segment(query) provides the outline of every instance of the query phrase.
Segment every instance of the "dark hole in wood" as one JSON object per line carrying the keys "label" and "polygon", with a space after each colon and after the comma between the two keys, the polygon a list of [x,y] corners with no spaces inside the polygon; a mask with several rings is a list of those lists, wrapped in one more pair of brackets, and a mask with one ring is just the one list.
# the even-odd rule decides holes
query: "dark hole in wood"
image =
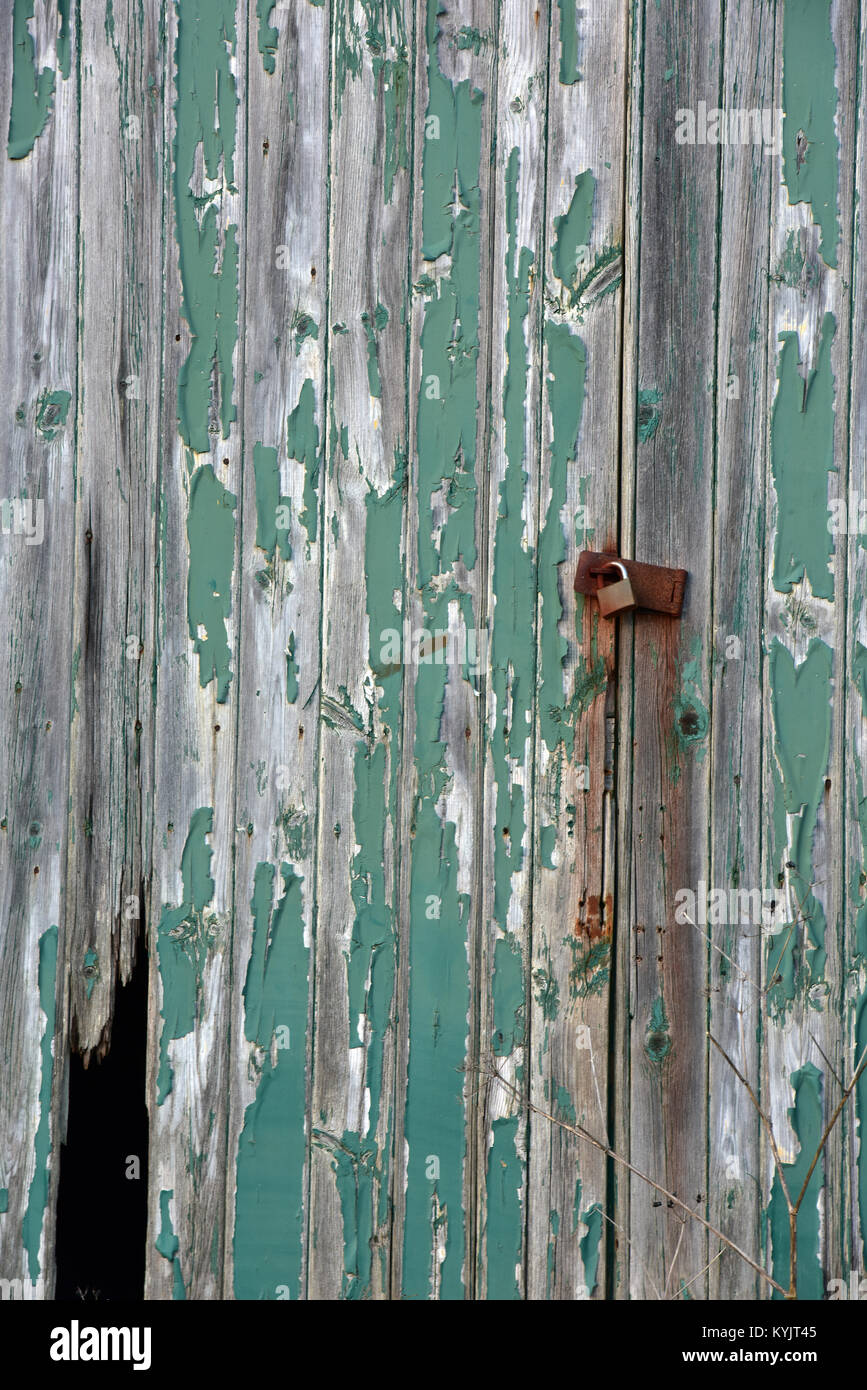
{"label": "dark hole in wood", "polygon": [[680,725],[682,733],[686,737],[690,737],[696,735],[699,730],[699,721],[697,712],[692,707],[685,710],[680,719]]}
{"label": "dark hole in wood", "polygon": [[[140,943],[130,982],[116,991],[109,1051],[100,1062],[94,1056],[86,1069],[79,1053],[70,1055],[67,1135],[60,1152],[56,1247],[57,1274],[56,1299],[75,1302],[143,1299],[147,1221],[148,1120],[145,1102],[147,1026],[147,957]],[[131,1159],[138,1159],[138,1177],[126,1175],[137,1171]]]}

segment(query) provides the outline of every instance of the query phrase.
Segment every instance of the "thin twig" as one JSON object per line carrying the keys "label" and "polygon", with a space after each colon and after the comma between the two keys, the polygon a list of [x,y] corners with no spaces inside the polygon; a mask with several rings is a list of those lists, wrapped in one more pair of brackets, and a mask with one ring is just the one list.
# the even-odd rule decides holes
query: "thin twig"
{"label": "thin twig", "polygon": [[709,1271],[713,1265],[725,1252],[725,1248],[723,1246],[710,1262],[692,1278],[684,1283],[672,1296],[671,1302],[682,1295],[684,1291]]}
{"label": "thin twig", "polygon": [[835,1080],[842,1090],[844,1083],[819,1043],[814,1034],[810,1030],[809,1035]]}

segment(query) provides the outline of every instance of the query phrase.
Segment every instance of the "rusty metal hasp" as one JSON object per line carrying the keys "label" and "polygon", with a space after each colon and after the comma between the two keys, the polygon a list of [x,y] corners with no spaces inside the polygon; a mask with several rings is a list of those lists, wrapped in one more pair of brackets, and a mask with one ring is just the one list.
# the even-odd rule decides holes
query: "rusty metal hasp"
{"label": "rusty metal hasp", "polygon": [[[574,585],[575,592],[599,598],[600,616],[615,617],[617,613],[637,608],[677,617],[681,615],[687,572],[683,569],[669,568],[621,558],[617,554],[585,551],[579,556]],[[603,583],[605,575],[610,575],[615,582]],[[615,579],[615,573],[620,573],[620,579]]]}

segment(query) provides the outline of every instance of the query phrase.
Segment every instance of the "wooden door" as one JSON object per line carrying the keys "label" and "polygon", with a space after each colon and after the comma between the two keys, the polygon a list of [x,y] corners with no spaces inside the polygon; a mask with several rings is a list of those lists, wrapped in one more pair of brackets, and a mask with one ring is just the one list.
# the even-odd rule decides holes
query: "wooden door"
{"label": "wooden door", "polygon": [[[148,1226],[130,1254],[147,1299],[544,1300],[822,1298],[862,1269],[867,1230],[865,936],[865,458],[864,34],[847,0],[640,1],[508,0],[82,0],[80,6],[13,0],[0,46],[3,432],[0,557],[6,658],[0,681],[0,1016],[7,1073],[0,1091],[0,1280],[5,1298],[54,1296],[64,1173],[102,1147],[139,1162]],[[681,618],[639,611],[606,622],[572,584],[584,548],[689,570]],[[146,1000],[130,1026],[147,1056],[134,1093],[148,1107],[147,1153],[130,1153],[122,1111],[104,1106],[94,1135],[75,1130],[78,1098],[119,1047],[118,1004],[134,969],[147,974]],[[107,1197],[91,1217],[109,1234],[118,1216]]]}

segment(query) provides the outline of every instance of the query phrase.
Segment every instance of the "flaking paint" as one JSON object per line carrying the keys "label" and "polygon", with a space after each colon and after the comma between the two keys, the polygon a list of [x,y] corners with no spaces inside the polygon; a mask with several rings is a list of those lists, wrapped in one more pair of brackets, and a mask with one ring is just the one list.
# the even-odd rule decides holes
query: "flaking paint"
{"label": "flaking paint", "polygon": [[[784,839],[775,838],[775,852],[795,867],[784,871],[791,887],[789,920],[798,920],[794,930],[774,935],[766,946],[769,1005],[774,1012],[784,1011],[797,992],[803,993],[824,978],[826,922],[822,905],[813,894],[813,844],[830,752],[832,651],[823,641],[814,637],[800,666],[782,642],[775,638],[770,651],[769,667],[774,734],[774,753],[779,779],[774,795],[780,827],[785,826]],[[774,872],[783,873],[783,862],[775,863]]]}
{"label": "flaking paint", "polygon": [[58,927],[52,924],[39,938],[38,983],[40,1008],[45,1017],[40,1046],[39,1118],[34,1141],[34,1171],[28,1191],[28,1200],[22,1223],[22,1241],[27,1254],[30,1281],[35,1284],[39,1278],[41,1268],[39,1254],[49,1190],[49,1163],[52,1149],[51,1128],[51,1105],[54,1064],[53,1044],[56,1024],[56,986]]}
{"label": "flaking paint", "polygon": [[782,99],[784,112],[782,141],[784,174],[790,203],[810,203],[813,222],[822,230],[819,251],[828,266],[836,267],[839,236],[838,205],[838,142],[835,127],[837,93],[835,84],[836,52],[831,29],[831,0],[785,0],[783,16],[783,58]]}
{"label": "flaking paint", "polygon": [[[56,77],[54,70],[46,65],[37,73],[35,42],[28,25],[34,16],[34,0],[15,0],[12,15],[12,87],[7,152],[10,159],[21,159],[30,153],[38,137],[42,134],[52,109]],[[68,7],[63,10],[64,23],[59,48],[65,59],[64,77],[68,75],[69,68]]]}
{"label": "flaking paint", "polygon": [[[463,1187],[466,1144],[462,1077],[468,1028],[469,990],[467,940],[470,906],[467,895],[458,891],[456,828],[440,814],[440,800],[450,781],[441,724],[447,677],[446,665],[419,664],[414,684],[416,789],[410,885],[409,1050],[405,1133],[409,1152],[404,1232],[403,1295],[410,1299],[431,1297],[436,1267],[441,1298],[462,1298],[465,1249]],[[425,304],[421,336],[422,382],[417,411],[419,524],[417,542],[423,625],[429,630],[447,630],[449,603],[457,602],[468,627],[474,625],[469,596],[461,593],[450,571],[459,558],[471,570],[475,565],[477,399],[476,378],[479,348],[481,123],[483,94],[465,81],[454,86],[439,69],[439,0],[428,0],[427,17],[429,115],[439,118],[440,140],[425,140],[422,167],[422,255],[429,260],[450,252],[451,266]],[[431,498],[443,488],[449,504],[447,519],[435,529]],[[431,1153],[439,1157],[439,1178],[425,1178],[425,1159]],[[440,901],[440,918],[430,920],[425,909],[432,896]],[[434,375],[440,383],[440,396],[430,397],[423,386]]]}
{"label": "flaking paint", "polygon": [[171,1264],[173,1280],[173,1300],[186,1300],[186,1291],[178,1252],[180,1245],[179,1239],[174,1231],[168,1204],[174,1199],[174,1189],[162,1189],[160,1193],[160,1230],[154,1242],[157,1252]]}
{"label": "flaking paint", "polygon": [[[178,377],[178,423],[182,440],[197,453],[211,452],[209,429],[213,395],[224,439],[234,418],[232,357],[238,336],[238,259],[237,226],[229,224],[220,238],[218,208],[222,189],[234,194],[235,122],[238,102],[231,60],[236,45],[235,0],[176,0],[177,15],[175,132],[174,147],[174,199],[183,313],[193,339]],[[191,186],[200,145],[206,178],[220,183],[215,191],[196,194]]]}
{"label": "flaking paint", "polygon": [[199,662],[199,684],[203,687],[216,680],[218,704],[227,701],[231,676],[227,621],[231,612],[231,585],[234,562],[235,531],[233,513],[238,499],[218,481],[211,464],[197,468],[191,480],[187,530],[189,550],[188,595],[188,628]]}
{"label": "flaking paint", "polygon": [[211,940],[210,926],[205,916],[205,909],[212,899],[215,885],[210,873],[212,850],[206,839],[213,832],[213,809],[202,806],[193,813],[181,858],[183,900],[178,907],[163,906],[157,933],[158,962],[162,992],[157,1103],[162,1104],[172,1088],[173,1076],[169,1054],[170,1042],[190,1033],[195,1025],[201,977]]}
{"label": "flaking paint", "polygon": [[249,1074],[255,1077],[256,1097],[247,1105],[238,1147],[233,1248],[235,1297],[242,1299],[276,1299],[281,1286],[288,1288],[293,1298],[301,1296],[303,1225],[303,1184],[306,1149],[307,1028],[309,981],[309,950],[304,939],[303,881],[290,863],[281,863],[282,894],[272,909],[276,871],[272,864],[261,862],[256,866],[252,899],[253,938],[244,987],[244,1035],[249,1047]]}
{"label": "flaking paint", "polygon": [[782,347],[778,359],[778,388],[773,410],[771,450],[772,473],[777,497],[777,526],[775,539],[773,581],[778,592],[789,592],[806,575],[815,596],[828,599],[833,598],[833,579],[829,566],[832,542],[828,524],[828,475],[836,472],[834,461],[834,385],[831,367],[831,348],[836,328],[834,315],[825,313],[814,367],[802,377],[797,332],[781,334]]}
{"label": "flaking paint", "polygon": [[567,212],[554,219],[555,238],[552,250],[552,266],[554,274],[569,291],[578,290],[579,269],[584,263],[579,256],[579,249],[589,245],[596,181],[592,171],[588,169],[576,176],[573,194]]}
{"label": "flaking paint", "polygon": [[519,1300],[522,1296],[518,1273],[522,1261],[523,1227],[521,1195],[523,1182],[523,1167],[517,1152],[520,1122],[519,1116],[496,1118],[492,1124],[492,1140],[488,1155],[486,1195],[487,1300]]}

